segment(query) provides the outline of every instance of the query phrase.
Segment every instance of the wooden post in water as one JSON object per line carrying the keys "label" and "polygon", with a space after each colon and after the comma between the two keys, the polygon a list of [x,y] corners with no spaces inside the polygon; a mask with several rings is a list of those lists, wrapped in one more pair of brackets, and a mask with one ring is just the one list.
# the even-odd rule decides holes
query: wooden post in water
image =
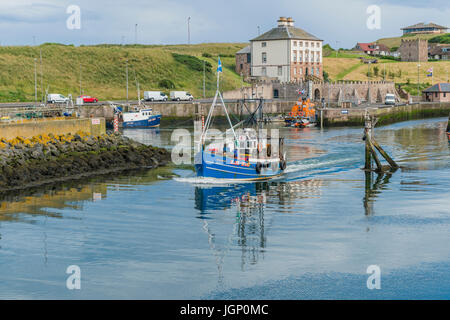
{"label": "wooden post in water", "polygon": [[372,170],[372,166],[371,159],[373,158],[378,168],[374,171],[380,172],[385,171],[377,155],[376,150],[380,151],[379,152],[389,164],[391,169],[395,170],[399,168],[397,164],[384,150],[376,141],[373,137],[372,131],[377,121],[370,116],[366,109],[365,118],[365,126],[364,139],[366,143],[365,146],[365,165],[364,170]]}
{"label": "wooden post in water", "polygon": [[371,142],[380,153],[386,160],[390,165],[393,168],[397,168],[399,167],[395,161],[389,156],[375,140],[375,139],[372,138]]}
{"label": "wooden post in water", "polygon": [[372,127],[372,122],[369,115],[368,114],[366,110],[365,121],[365,129],[364,133],[365,147],[365,165],[364,169],[368,170],[372,170],[371,155],[370,142]]}

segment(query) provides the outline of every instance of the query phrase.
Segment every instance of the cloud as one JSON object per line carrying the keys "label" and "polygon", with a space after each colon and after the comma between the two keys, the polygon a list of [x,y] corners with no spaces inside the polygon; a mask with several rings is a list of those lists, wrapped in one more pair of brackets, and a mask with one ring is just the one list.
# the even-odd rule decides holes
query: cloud
{"label": "cloud", "polygon": [[[401,27],[423,21],[427,22],[431,21],[443,25],[449,24],[450,9],[448,1],[435,0],[426,2],[426,6],[419,1],[367,0],[349,0],[345,1],[321,0],[300,3],[292,0],[271,1],[267,0],[252,1],[232,0],[225,1],[195,0],[188,1],[180,0],[137,0],[131,1],[115,0],[85,0],[71,1],[41,0],[37,1],[19,0],[0,4],[0,31],[2,44],[30,44],[34,34],[40,42],[56,42],[80,44],[111,43],[121,43],[124,37],[126,43],[134,43],[135,33],[135,24],[138,24],[138,42],[149,44],[174,44],[187,42],[187,17],[191,17],[191,39],[192,43],[209,42],[246,42],[257,35],[258,25],[262,33],[274,27],[279,16],[293,16],[297,26],[304,29],[334,46],[351,47],[357,42],[373,41],[382,37],[399,36]],[[71,4],[79,5],[81,9],[81,30],[69,30],[64,26],[68,15],[65,9]],[[369,30],[366,26],[367,15],[366,10],[371,3],[381,6],[381,30]]]}

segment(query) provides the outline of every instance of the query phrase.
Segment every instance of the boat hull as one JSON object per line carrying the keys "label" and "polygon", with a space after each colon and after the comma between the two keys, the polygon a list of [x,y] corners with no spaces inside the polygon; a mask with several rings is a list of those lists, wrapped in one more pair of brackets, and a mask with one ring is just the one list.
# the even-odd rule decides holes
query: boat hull
{"label": "boat hull", "polygon": [[249,163],[242,160],[235,160],[231,158],[224,157],[221,155],[214,155],[203,152],[203,159],[201,152],[196,155],[196,161],[195,168],[197,176],[221,179],[228,179],[246,181],[254,181],[271,179],[282,175],[283,173],[278,162],[272,164],[267,167],[264,164],[260,171],[258,172],[256,163]]}
{"label": "boat hull", "polygon": [[158,127],[160,124],[161,119],[161,115],[156,115],[147,119],[139,120],[135,121],[123,122],[123,128],[141,128]]}

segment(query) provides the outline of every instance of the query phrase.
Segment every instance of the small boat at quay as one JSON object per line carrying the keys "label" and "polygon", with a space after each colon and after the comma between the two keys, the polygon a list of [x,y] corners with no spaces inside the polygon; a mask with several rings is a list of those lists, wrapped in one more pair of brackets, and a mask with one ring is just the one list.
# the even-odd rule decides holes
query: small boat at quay
{"label": "small boat at quay", "polygon": [[[197,143],[197,152],[195,155],[195,169],[198,177],[203,177],[249,181],[258,180],[265,180],[281,176],[286,168],[286,155],[283,151],[283,139],[266,134],[267,130],[262,130],[263,122],[263,101],[261,98],[259,107],[252,113],[248,119],[239,122],[233,126],[230,116],[219,89],[219,75],[222,70],[220,60],[217,75],[217,90],[201,133],[200,139]],[[207,145],[207,141],[211,138],[210,132],[214,111],[217,106],[222,106],[230,127],[219,140],[214,133],[214,140]]]}
{"label": "small boat at quay", "polygon": [[122,113],[123,124],[122,122],[123,128],[144,128],[159,127],[161,119],[161,114],[154,114],[152,108],[147,107],[142,109],[134,111]]}
{"label": "small boat at quay", "polygon": [[284,119],[286,126],[290,127],[294,127],[301,128],[315,126],[317,121],[315,110],[315,104],[311,102],[309,98],[302,98],[292,107],[290,114]]}

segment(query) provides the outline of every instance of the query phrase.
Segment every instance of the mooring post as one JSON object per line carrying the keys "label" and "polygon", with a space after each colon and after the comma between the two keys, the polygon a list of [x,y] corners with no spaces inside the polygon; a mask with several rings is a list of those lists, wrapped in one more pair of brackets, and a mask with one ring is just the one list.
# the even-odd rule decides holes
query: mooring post
{"label": "mooring post", "polygon": [[377,166],[377,172],[381,172],[382,170],[382,165],[377,155],[372,143],[371,139],[367,139],[369,143],[369,145],[370,151],[375,162]]}
{"label": "mooring post", "polygon": [[372,122],[370,118],[367,113],[366,109],[365,122],[364,138],[365,142],[365,165],[364,169],[369,170],[373,169],[372,168],[371,161],[371,151],[370,144],[371,134]]}

